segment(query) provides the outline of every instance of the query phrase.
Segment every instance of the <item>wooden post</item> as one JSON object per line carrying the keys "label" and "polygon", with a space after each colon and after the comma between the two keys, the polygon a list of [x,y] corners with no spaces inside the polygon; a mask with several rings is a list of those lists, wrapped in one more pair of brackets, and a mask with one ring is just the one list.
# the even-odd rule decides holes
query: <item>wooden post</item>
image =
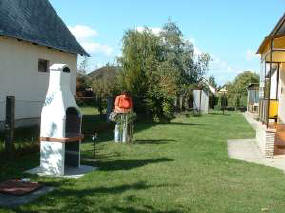
{"label": "wooden post", "polygon": [[181,94],[179,97],[179,109],[181,113],[183,110],[183,97]]}
{"label": "wooden post", "polygon": [[13,96],[7,96],[6,101],[6,112],[5,131],[5,149],[7,154],[10,155],[13,153],[14,149],[13,139],[14,139],[15,118],[15,97]]}
{"label": "wooden post", "polygon": [[107,109],[106,118],[107,122],[111,122],[110,121],[109,117],[113,109],[114,103],[114,98],[112,97],[107,97]]}
{"label": "wooden post", "polygon": [[187,94],[185,97],[184,105],[185,111],[189,111],[189,98]]}
{"label": "wooden post", "polygon": [[175,112],[177,112],[178,106],[178,100],[177,95],[174,99],[174,106]]}
{"label": "wooden post", "polygon": [[100,119],[103,119],[103,115],[102,102],[102,98],[100,95],[97,100],[98,102],[98,108],[100,116]]}

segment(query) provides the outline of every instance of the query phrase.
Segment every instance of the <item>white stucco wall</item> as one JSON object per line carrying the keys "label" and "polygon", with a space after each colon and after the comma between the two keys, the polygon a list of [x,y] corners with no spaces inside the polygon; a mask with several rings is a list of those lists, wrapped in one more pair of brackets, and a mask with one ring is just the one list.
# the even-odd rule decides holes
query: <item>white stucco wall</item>
{"label": "white stucco wall", "polygon": [[277,71],[273,73],[271,77],[271,83],[270,90],[271,90],[270,94],[270,98],[273,99],[277,99],[276,95],[277,93],[277,83],[278,79],[277,78]]}
{"label": "white stucco wall", "polygon": [[285,63],[282,63],[280,68],[280,72],[279,91],[279,100],[278,115],[279,121],[277,121],[281,124],[285,124],[285,92]]}
{"label": "white stucco wall", "polygon": [[38,72],[38,58],[49,60],[50,66],[56,63],[67,64],[71,70],[71,89],[75,95],[76,84],[77,55],[61,52],[60,51],[36,45],[23,41],[18,41],[17,39],[0,36],[0,122],[5,119],[5,96],[16,96],[16,119],[20,122],[29,118],[40,118],[41,109],[47,90],[49,82],[49,73],[44,73]]}

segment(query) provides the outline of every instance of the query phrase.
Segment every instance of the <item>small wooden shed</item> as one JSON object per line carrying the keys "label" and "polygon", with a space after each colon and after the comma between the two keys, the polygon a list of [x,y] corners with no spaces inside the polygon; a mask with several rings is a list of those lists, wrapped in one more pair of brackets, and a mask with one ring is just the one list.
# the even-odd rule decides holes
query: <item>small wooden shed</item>
{"label": "small wooden shed", "polygon": [[209,91],[208,91],[201,89],[196,89],[194,90],[193,91],[193,108],[194,112],[197,112],[203,114],[208,114],[209,110]]}

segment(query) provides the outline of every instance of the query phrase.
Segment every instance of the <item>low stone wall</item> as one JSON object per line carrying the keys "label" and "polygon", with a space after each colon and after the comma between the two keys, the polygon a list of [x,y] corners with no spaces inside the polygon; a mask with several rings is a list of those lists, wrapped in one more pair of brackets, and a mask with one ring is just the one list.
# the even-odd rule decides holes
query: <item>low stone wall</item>
{"label": "low stone wall", "polygon": [[248,112],[246,112],[242,114],[244,115],[244,116],[247,121],[252,127],[254,129],[256,129],[257,126],[259,122],[258,123],[257,118],[256,114],[255,114]]}
{"label": "low stone wall", "polygon": [[258,122],[256,126],[256,140],[257,144],[261,151],[263,155],[267,158],[273,158],[274,154],[274,145],[276,132],[275,130],[267,129],[266,125],[261,124],[263,123]]}

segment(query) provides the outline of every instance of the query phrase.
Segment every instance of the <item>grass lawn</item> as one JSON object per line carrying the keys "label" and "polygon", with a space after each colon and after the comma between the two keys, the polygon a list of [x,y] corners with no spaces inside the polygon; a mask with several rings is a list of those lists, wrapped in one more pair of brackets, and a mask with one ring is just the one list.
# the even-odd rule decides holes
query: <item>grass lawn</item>
{"label": "grass lawn", "polygon": [[[136,212],[140,213],[147,212],[188,212],[207,213],[238,212],[243,213],[248,212],[252,213],[259,212],[285,212],[285,176],[281,171],[269,167],[228,159],[227,152],[226,140],[238,138],[254,138],[254,132],[239,113],[230,113],[226,115],[212,114],[200,117],[180,117],[175,119],[169,124],[162,124],[140,123],[136,125],[135,145],[124,145],[111,143],[112,131],[99,134],[96,161],[92,158],[92,142],[86,141],[82,146],[83,156],[82,163],[93,165],[101,168],[97,171],[93,172],[78,180],[71,180],[31,177],[35,180],[44,182],[49,185],[57,186],[57,190],[43,197],[32,203],[13,210],[0,209],[0,212],[89,212]],[[5,179],[11,177],[22,177],[22,171],[38,164],[39,155],[33,155],[19,159],[14,163],[1,163],[0,168],[0,179]]]}
{"label": "grass lawn", "polygon": [[86,106],[87,107],[81,107],[80,110],[81,108],[81,113],[85,115],[98,115],[99,113],[98,109],[94,107],[90,107]]}

